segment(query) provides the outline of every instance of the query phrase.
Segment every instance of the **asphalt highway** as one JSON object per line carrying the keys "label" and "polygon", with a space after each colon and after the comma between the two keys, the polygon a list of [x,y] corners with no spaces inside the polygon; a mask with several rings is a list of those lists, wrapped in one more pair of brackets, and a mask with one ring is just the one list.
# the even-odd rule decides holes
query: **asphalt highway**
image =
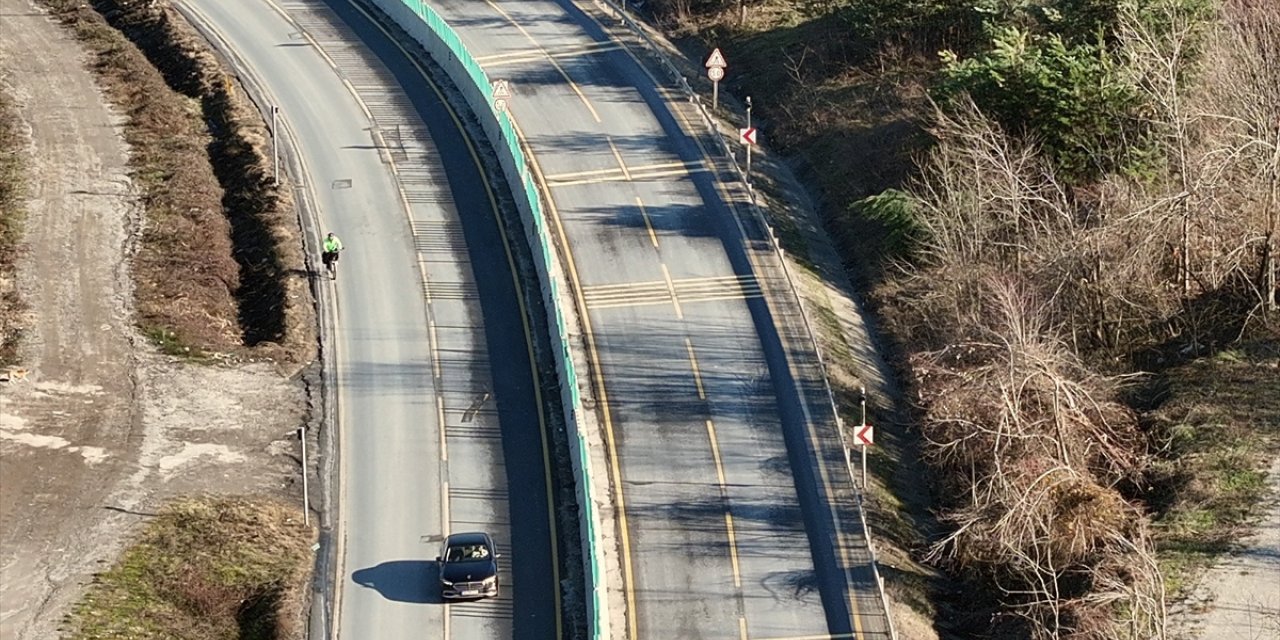
{"label": "asphalt highway", "polygon": [[[336,366],[340,457],[340,515],[336,532],[335,637],[353,640],[433,637],[449,639],[516,638],[543,640],[561,635],[558,537],[551,511],[544,408],[524,306],[495,198],[461,129],[421,70],[378,27],[344,1],[181,0],[279,108],[305,173],[296,177],[298,195],[318,211],[320,232],[335,231],[346,244],[335,283],[324,282],[336,304],[332,365]],[[482,602],[440,603],[434,560],[444,534],[472,530],[489,531],[502,555],[502,596]]]}
{"label": "asphalt highway", "polygon": [[549,195],[550,207],[568,249],[570,275],[585,307],[589,354],[599,373],[597,383],[618,511],[628,638],[884,638],[887,633],[853,501],[854,491],[812,356],[801,343],[802,321],[785,299],[785,274],[761,245],[760,234],[724,185],[725,169],[706,155],[696,119],[682,94],[654,79],[612,34],[615,23],[600,21],[569,0],[441,0],[430,3],[457,31],[491,78],[511,81],[510,110]]}

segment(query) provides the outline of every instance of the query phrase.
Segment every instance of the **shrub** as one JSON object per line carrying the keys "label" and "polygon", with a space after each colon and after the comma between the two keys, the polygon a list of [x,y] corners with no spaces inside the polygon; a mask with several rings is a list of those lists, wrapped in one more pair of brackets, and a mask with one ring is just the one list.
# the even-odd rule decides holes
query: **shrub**
{"label": "shrub", "polygon": [[943,51],[944,66],[938,93],[948,103],[964,93],[970,95],[979,108],[999,122],[1006,130],[1040,142],[1043,150],[1065,176],[1075,180],[1087,180],[1117,169],[1134,169],[1141,150],[1142,131],[1135,114],[1140,104],[1134,87],[1126,81],[1104,45],[1097,43],[1070,44],[1060,34],[1039,35],[1015,26],[996,28],[990,52],[962,60],[951,51]]}

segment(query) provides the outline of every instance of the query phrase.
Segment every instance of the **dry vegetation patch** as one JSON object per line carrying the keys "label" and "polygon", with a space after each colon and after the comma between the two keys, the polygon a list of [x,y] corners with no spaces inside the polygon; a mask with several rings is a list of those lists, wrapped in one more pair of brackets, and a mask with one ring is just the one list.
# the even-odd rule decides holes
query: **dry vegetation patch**
{"label": "dry vegetation patch", "polygon": [[16,283],[16,261],[21,250],[23,227],[26,215],[22,202],[25,194],[25,162],[23,156],[26,144],[20,125],[21,121],[12,97],[0,83],[0,367],[17,362],[16,348],[22,332],[24,306],[18,294]]}
{"label": "dry vegetation patch", "polygon": [[298,508],[260,499],[187,499],[173,504],[156,516],[113,568],[99,575],[69,621],[71,640],[117,638],[136,640],[180,638],[195,640],[234,638],[245,640],[271,640],[297,637],[301,631],[297,617],[310,573],[313,531],[303,525]]}

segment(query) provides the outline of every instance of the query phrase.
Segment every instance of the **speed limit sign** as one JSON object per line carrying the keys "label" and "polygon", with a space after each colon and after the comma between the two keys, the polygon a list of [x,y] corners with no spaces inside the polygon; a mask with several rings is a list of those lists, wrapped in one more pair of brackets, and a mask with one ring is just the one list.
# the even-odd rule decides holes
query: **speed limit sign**
{"label": "speed limit sign", "polygon": [[707,72],[709,79],[714,82],[718,82],[724,78],[725,72],[723,68],[717,67],[710,67]]}

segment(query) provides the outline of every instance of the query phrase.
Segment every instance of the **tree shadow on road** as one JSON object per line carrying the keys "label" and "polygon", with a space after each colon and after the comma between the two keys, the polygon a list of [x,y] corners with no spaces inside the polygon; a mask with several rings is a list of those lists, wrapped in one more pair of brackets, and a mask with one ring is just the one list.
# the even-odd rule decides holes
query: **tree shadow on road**
{"label": "tree shadow on road", "polygon": [[424,560],[385,561],[373,567],[353,571],[351,578],[355,583],[367,588],[372,588],[388,600],[403,602],[427,604],[442,604],[439,587],[439,569],[437,563]]}

